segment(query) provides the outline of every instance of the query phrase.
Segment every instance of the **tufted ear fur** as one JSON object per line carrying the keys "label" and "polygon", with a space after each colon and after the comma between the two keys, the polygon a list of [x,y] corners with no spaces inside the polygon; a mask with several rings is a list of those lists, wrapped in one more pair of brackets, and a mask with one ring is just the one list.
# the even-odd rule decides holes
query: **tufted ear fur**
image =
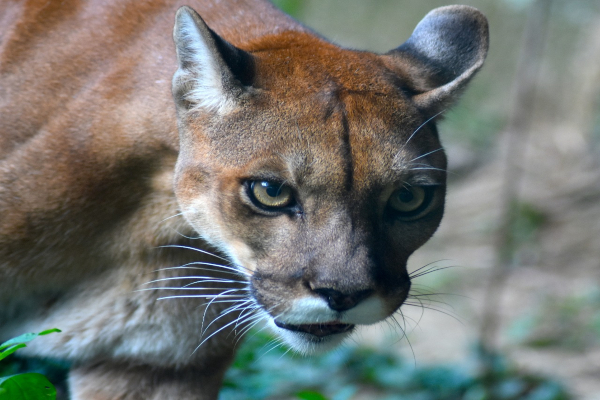
{"label": "tufted ear fur", "polygon": [[489,39],[487,19],[476,9],[468,6],[454,5],[435,9],[428,13],[417,26],[408,40],[398,48],[387,53],[387,55],[404,65],[413,82],[413,99],[418,108],[428,115],[432,116],[444,110],[455,101],[469,81],[482,66],[487,55]]}
{"label": "tufted ear fur", "polygon": [[183,6],[177,12],[173,35],[176,48],[178,63],[179,67],[173,78],[172,91],[178,111],[197,109],[224,114],[234,109],[237,103],[247,90],[247,86],[252,81],[253,69],[252,56],[227,42],[210,29],[196,12],[189,7]]}

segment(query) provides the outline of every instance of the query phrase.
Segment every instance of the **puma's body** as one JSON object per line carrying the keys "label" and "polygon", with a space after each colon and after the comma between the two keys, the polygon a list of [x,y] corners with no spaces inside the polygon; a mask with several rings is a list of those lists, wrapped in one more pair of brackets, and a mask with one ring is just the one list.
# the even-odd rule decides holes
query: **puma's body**
{"label": "puma's body", "polygon": [[[264,314],[266,320],[300,351],[337,344],[355,324],[372,324],[392,314],[406,298],[410,284],[405,268],[407,257],[433,234],[442,216],[445,160],[433,124],[422,125],[449,104],[483,62],[488,43],[485,19],[471,8],[445,9],[440,16],[455,15],[467,22],[464,34],[438,24],[463,42],[452,55],[436,56],[445,40],[416,52],[437,16],[401,48],[384,56],[341,49],[324,41],[265,1],[153,1],[0,0],[0,338],[58,326],[64,333],[48,336],[28,348],[30,354],[68,359],[75,364],[71,377],[73,399],[168,399],[215,398],[224,372],[233,357],[236,335],[228,335],[239,312]],[[230,303],[214,303],[204,312],[205,299],[183,298],[158,301],[158,297],[182,292],[139,291],[144,288],[183,286],[190,281],[171,280],[144,286],[155,279],[204,275],[202,294],[229,293],[246,304],[210,324]],[[431,205],[417,216],[390,218],[388,201],[401,185],[432,187],[426,190]],[[276,182],[295,193],[285,207],[266,208],[248,193],[255,183]],[[221,259],[166,244],[217,251],[241,271],[236,277],[226,268],[195,271],[168,268],[201,261],[225,264]],[[213,34],[189,8],[179,12],[175,30],[176,54],[172,36],[174,14],[183,3],[191,5],[220,37]],[[224,328],[196,350],[206,326],[205,336]],[[330,328],[314,328],[315,322],[325,322]]]}
{"label": "puma's body", "polygon": [[[200,260],[199,253],[177,249],[157,250],[157,246],[184,242],[181,235],[196,236],[181,217],[168,219],[179,212],[172,188],[179,143],[170,80],[178,66],[172,37],[174,14],[184,1],[39,1],[17,2],[9,0],[0,2],[0,224],[0,331],[4,339],[48,326],[61,328],[63,333],[29,345],[32,351],[43,356],[62,357],[81,363],[88,360],[138,364],[167,368],[192,366],[198,369],[208,367],[210,371],[194,375],[214,375],[217,381],[208,386],[216,393],[221,374],[232,359],[231,336],[220,349],[218,339],[192,353],[201,340],[202,310],[198,311],[201,300],[156,301],[156,292],[134,292],[147,282],[164,275],[152,271]],[[234,7],[216,3],[206,17],[215,27],[236,43],[286,28],[301,28],[266,2],[258,2],[260,15],[242,0]],[[216,314],[223,308],[217,305],[208,310]],[[211,4],[199,4],[197,8],[206,8]],[[198,246],[198,240],[184,244]]]}

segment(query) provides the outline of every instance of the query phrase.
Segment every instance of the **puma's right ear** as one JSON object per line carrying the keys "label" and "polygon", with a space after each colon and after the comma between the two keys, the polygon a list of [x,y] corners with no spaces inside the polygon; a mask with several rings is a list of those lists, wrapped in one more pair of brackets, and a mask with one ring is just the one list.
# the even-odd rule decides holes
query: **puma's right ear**
{"label": "puma's right ear", "polygon": [[253,71],[252,56],[228,43],[209,28],[198,14],[191,7],[183,6],[177,11],[173,35],[176,49],[179,68],[173,77],[172,90],[176,105],[179,110],[199,109],[223,114],[233,110],[252,79]]}
{"label": "puma's right ear", "polygon": [[468,82],[481,67],[487,54],[489,39],[487,19],[477,9],[467,6],[455,5],[434,9],[418,24],[410,38],[401,46],[386,54],[403,65],[412,79],[415,93],[412,100],[427,115],[433,116],[450,106],[458,97]]}

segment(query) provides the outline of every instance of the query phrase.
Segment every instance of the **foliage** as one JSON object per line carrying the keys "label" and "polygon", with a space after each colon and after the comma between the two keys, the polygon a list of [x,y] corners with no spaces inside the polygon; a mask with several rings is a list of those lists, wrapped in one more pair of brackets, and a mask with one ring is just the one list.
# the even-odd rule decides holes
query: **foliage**
{"label": "foliage", "polygon": [[267,399],[342,400],[370,398],[389,400],[477,400],[482,399],[561,400],[570,398],[559,384],[549,380],[521,373],[510,366],[504,358],[496,355],[487,355],[492,367],[483,372],[468,365],[444,365],[420,367],[393,354],[368,348],[347,346],[324,355],[307,358],[292,355],[283,348],[273,342],[269,336],[260,332],[252,336],[240,350],[233,366],[228,373],[219,400],[246,399],[250,400]]}
{"label": "foliage", "polygon": [[506,233],[507,239],[501,251],[503,259],[512,266],[531,264],[535,264],[536,259],[539,255],[539,236],[541,231],[548,223],[548,215],[537,206],[528,202],[512,200],[511,208],[506,218],[510,219],[509,229]]}
{"label": "foliage", "polygon": [[498,400],[503,399],[548,400],[567,400],[572,398],[561,385],[556,382],[533,375],[520,373],[509,365],[506,359],[498,354],[486,352],[480,345],[475,351],[476,356],[482,366],[481,371],[478,375],[476,381],[476,385],[469,389],[462,399],[479,399],[483,400],[488,399]]}
{"label": "foliage", "polygon": [[54,328],[37,333],[27,333],[7,341],[0,345],[0,360],[4,359],[9,355],[13,353],[20,348],[26,347],[26,343],[31,341],[38,337],[57,332],[62,332],[58,329]]}
{"label": "foliage", "polygon": [[37,400],[48,399],[52,400],[56,399],[56,390],[44,375],[36,373],[25,373],[6,377],[0,379],[0,399],[13,400]]}
{"label": "foliage", "polygon": [[509,329],[508,334],[514,342],[520,343],[529,347],[538,348],[558,347],[569,350],[581,351],[600,344],[600,288],[596,286],[586,291],[566,297],[546,296],[534,310],[518,318]]}
{"label": "foliage", "polygon": [[[48,399],[52,400],[56,399],[56,389],[43,374],[31,373],[21,373],[0,378],[0,400],[37,400]],[[27,333],[12,339],[0,345],[0,360],[2,360],[15,352],[19,349],[27,346],[27,343],[41,336],[61,331],[55,328],[43,331],[39,333]]]}
{"label": "foliage", "polygon": [[598,93],[595,99],[593,108],[594,110],[592,119],[591,124],[591,134],[590,132],[591,140],[591,144],[596,151],[600,150],[600,93]]}
{"label": "foliage", "polygon": [[[485,399],[512,400],[565,400],[570,398],[560,385],[549,380],[522,373],[511,367],[503,356],[475,354],[474,361],[486,356],[490,367],[484,373],[470,365],[463,364],[416,367],[414,362],[405,360],[389,351],[376,350],[363,347],[348,346],[320,356],[304,357],[292,354],[274,342],[270,336],[261,331],[251,335],[239,350],[237,358],[226,376],[219,400],[245,399],[250,400],[274,399],[281,400],[347,400],[358,399],[409,400],[481,400]],[[41,373],[18,374],[19,379],[12,378],[11,387],[0,379],[0,400],[31,399],[56,399],[56,393],[48,380]],[[50,378],[64,374],[65,366],[45,361],[26,361],[28,370],[34,369],[48,374]],[[30,334],[11,340],[8,347],[31,340],[40,335]],[[32,397],[24,390],[39,388]],[[11,364],[26,362],[17,358]],[[0,373],[10,373],[10,369],[3,368]],[[16,396],[11,391],[23,389]]]}
{"label": "foliage", "polygon": [[506,123],[503,117],[495,110],[483,108],[481,104],[481,98],[485,98],[488,94],[488,87],[473,86],[469,92],[470,96],[464,98],[463,101],[444,114],[444,119],[439,119],[440,130],[443,134],[444,143],[448,142],[464,146],[472,151],[475,155],[484,159],[488,159],[490,154],[494,149],[493,144],[498,133]]}
{"label": "foliage", "polygon": [[273,0],[273,3],[279,8],[286,13],[296,18],[300,13],[302,9],[303,5],[303,0]]}

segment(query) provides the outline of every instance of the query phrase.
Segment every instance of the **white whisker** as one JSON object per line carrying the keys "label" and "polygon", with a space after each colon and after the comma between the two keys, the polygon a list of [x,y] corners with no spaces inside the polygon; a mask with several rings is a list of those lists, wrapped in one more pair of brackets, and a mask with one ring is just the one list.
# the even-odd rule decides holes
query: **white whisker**
{"label": "white whisker", "polygon": [[175,214],[164,219],[159,222],[161,224],[166,221],[173,218],[180,216],[184,215],[183,214],[183,212],[181,212],[176,214]]}
{"label": "white whisker", "polygon": [[410,163],[421,158],[425,157],[429,155],[443,150],[443,148],[438,148],[438,149],[431,151],[427,153],[421,155],[409,161],[409,163]]}
{"label": "white whisker", "polygon": [[[230,303],[238,303],[244,298],[239,298],[241,299],[230,300],[226,300],[212,301],[212,304]],[[199,307],[205,305],[209,304],[211,302],[207,302],[200,305]],[[213,300],[215,300],[214,298]]]}
{"label": "white whisker", "polygon": [[240,314],[238,318],[239,323],[234,327],[234,331],[237,337],[237,331],[238,327],[245,317],[244,314],[248,311],[250,311],[251,315],[261,310],[261,307],[251,298],[249,298],[246,303],[248,304]]}
{"label": "white whisker", "polygon": [[183,286],[183,287],[187,287],[191,286],[195,284],[203,283],[207,282],[212,283],[233,283],[240,284],[244,284],[248,283],[244,281],[230,280],[225,280],[211,279],[207,279],[205,280],[201,280],[190,283]]}
{"label": "white whisker", "polygon": [[158,246],[158,248],[181,248],[191,250],[217,258],[222,260],[226,262],[230,261],[226,259],[213,253],[200,249],[188,246],[178,245],[164,245],[162,246]]}
{"label": "white whisker", "polygon": [[146,285],[158,282],[176,280],[181,280],[198,279],[203,280],[194,283],[205,282],[228,283],[238,283],[245,284],[248,282],[243,281],[227,279],[210,277],[206,276],[186,276],[184,277],[170,277],[158,279],[147,282],[141,285]]}
{"label": "white whisker", "polygon": [[[192,354],[194,354],[202,345],[203,344],[218,333],[225,329],[226,328],[237,322],[237,319],[236,319],[232,321],[219,328],[219,329],[212,333],[207,337],[197,346]],[[211,323],[217,320],[218,318],[214,320]],[[208,328],[209,327],[205,328],[208,329]]]}
{"label": "white whisker", "polygon": [[[257,305],[257,311],[259,316],[263,317],[257,320],[252,324],[243,329],[240,333],[240,337],[238,338],[238,342],[243,336],[255,326],[262,321],[266,319],[268,320],[270,317],[269,311],[271,311],[275,306],[270,307],[269,310],[265,310],[261,307]],[[267,326],[265,325],[254,334],[253,336],[257,334],[266,328]],[[280,317],[278,316],[274,318]]]}
{"label": "white whisker", "polygon": [[[156,299],[159,300],[171,299],[182,298],[202,298],[209,299],[215,297],[219,297],[220,295],[219,294],[215,295],[210,295],[205,294],[201,295],[184,295],[166,296],[158,298]],[[240,299],[245,297],[245,295],[225,295],[224,298],[240,298]]]}
{"label": "white whisker", "polygon": [[409,137],[404,144],[405,147],[411,139],[428,123],[446,111],[445,109],[444,109],[428,119],[419,126]]}
{"label": "white whisker", "polygon": [[[237,275],[242,274],[246,276],[251,276],[247,272],[241,271],[235,267],[205,262],[191,262],[180,266],[163,268],[153,271],[156,272],[167,270],[182,269],[191,269],[212,271],[225,272],[230,273],[234,273]],[[198,267],[187,267],[191,265],[203,265],[215,267],[215,269]],[[229,271],[222,271],[223,269]],[[241,266],[239,267],[247,269]]]}
{"label": "white whisker", "polygon": [[[217,296],[210,301],[207,305],[204,311],[202,320],[201,329],[202,335],[205,335],[204,334],[209,327],[216,321],[228,313],[229,308],[221,312],[219,316],[211,321],[207,326],[206,329],[203,329],[207,312],[210,306],[213,302],[215,300],[221,297],[227,297],[229,292],[230,293],[234,291],[236,291],[236,289],[232,289],[225,291],[219,296]],[[235,307],[235,304],[234,306],[231,307]],[[243,297],[246,298],[246,296]]]}
{"label": "white whisker", "polygon": [[419,167],[415,168],[410,168],[411,171],[418,170],[432,170],[437,171],[446,172],[446,170],[438,168],[431,167],[429,168],[422,167]]}
{"label": "white whisker", "polygon": [[[221,288],[214,287],[199,287],[195,288],[189,287],[157,287],[155,288],[147,288],[135,290],[135,292],[147,291],[154,290],[197,290],[195,291],[204,290],[218,290]],[[238,288],[233,290],[244,291],[248,291],[251,289],[245,288]]]}
{"label": "white whisker", "polygon": [[[257,325],[266,319],[268,319],[268,315],[259,309],[255,313],[251,315],[251,318],[247,318],[243,323],[248,325],[241,329],[241,330],[237,335],[238,337],[236,341],[236,346],[246,333],[247,333],[251,330]],[[265,326],[255,333],[255,334],[265,329],[266,325]]]}
{"label": "white whisker", "polygon": [[[268,345],[272,343],[274,343],[268,350],[259,357],[259,360],[264,356],[273,350],[279,347],[283,347],[284,346],[284,342],[282,339],[278,338],[275,338],[270,342],[266,344]],[[265,347],[266,345],[265,346],[262,347]]]}

